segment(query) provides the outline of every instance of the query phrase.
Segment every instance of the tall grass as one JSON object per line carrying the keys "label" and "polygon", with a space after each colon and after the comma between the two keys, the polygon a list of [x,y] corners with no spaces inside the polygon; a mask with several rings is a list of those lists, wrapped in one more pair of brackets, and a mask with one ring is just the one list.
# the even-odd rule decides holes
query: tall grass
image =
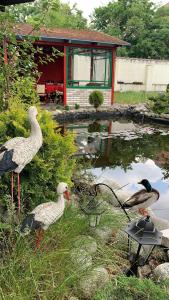
{"label": "tall grass", "polygon": [[[78,293],[78,281],[87,271],[72,263],[70,259],[70,252],[74,247],[74,242],[79,235],[91,235],[95,236],[95,230],[88,227],[88,220],[76,207],[68,207],[60,221],[50,227],[46,232],[40,249],[35,252],[35,237],[32,235],[25,237],[20,237],[18,233],[14,231],[9,231],[5,233],[6,244],[0,258],[0,299],[5,300],[65,300],[69,299],[71,295],[78,295],[79,300],[83,300]],[[167,291],[169,284],[165,283],[160,285],[155,284],[150,280],[142,280],[135,278],[127,278],[122,273],[128,266],[128,262],[126,258],[126,241],[119,242],[116,237],[118,230],[123,227],[126,222],[125,216],[115,213],[106,212],[101,218],[101,222],[99,226],[112,228],[112,237],[109,242],[105,245],[97,237],[98,250],[92,257],[93,261],[92,268],[99,266],[104,266],[108,270],[112,277],[112,282],[103,289],[99,291],[93,300],[136,300],[140,299],[147,300],[165,300],[169,299],[169,295]],[[1,240],[3,237],[3,231],[1,231]]]}
{"label": "tall grass", "polygon": [[140,279],[135,277],[131,277],[129,278],[123,275],[114,278],[112,283],[107,285],[103,290],[98,292],[96,296],[92,300],[126,300],[168,300],[169,298],[168,288],[169,286],[169,282],[166,281],[162,283],[154,283],[152,280],[148,279],[144,279],[140,280]]}
{"label": "tall grass", "polygon": [[148,97],[152,96],[156,96],[157,94],[157,92],[140,92],[128,91],[126,92],[115,92],[115,103],[124,104],[135,104],[144,103],[148,101]]}
{"label": "tall grass", "polygon": [[[0,260],[0,299],[7,300],[31,300],[35,299],[44,300],[66,300],[77,288],[77,283],[79,279],[85,272],[77,266],[72,264],[70,260],[70,252],[73,248],[76,237],[80,235],[84,235],[93,234],[93,230],[90,229],[88,225],[88,219],[82,215],[77,209],[69,207],[60,221],[53,225],[46,231],[40,250],[35,252],[34,248],[35,244],[35,237],[32,235],[22,238],[15,232],[11,232],[8,237],[6,236],[8,248],[6,247]],[[118,274],[120,268],[126,263],[124,252],[124,250],[120,250],[121,246],[116,243],[112,246],[103,246],[101,242],[98,239],[98,250],[93,259],[93,267],[99,265],[108,266],[112,265],[116,269]],[[123,225],[119,217],[107,214],[102,218],[101,225],[106,224],[112,226],[116,229]]]}

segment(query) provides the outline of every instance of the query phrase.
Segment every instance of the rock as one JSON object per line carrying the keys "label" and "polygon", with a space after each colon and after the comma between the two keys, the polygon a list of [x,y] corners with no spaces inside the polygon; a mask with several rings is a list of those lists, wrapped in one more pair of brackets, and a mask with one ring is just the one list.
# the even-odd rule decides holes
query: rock
{"label": "rock", "polygon": [[153,277],[157,280],[159,281],[169,279],[169,263],[167,262],[162,264],[161,264],[156,267],[153,272]]}
{"label": "rock", "polygon": [[71,249],[70,256],[71,261],[75,266],[76,264],[76,267],[82,270],[84,270],[88,268],[92,265],[92,258],[86,251],[82,249],[77,248],[72,250]]}
{"label": "rock", "polygon": [[152,272],[150,266],[148,265],[144,265],[146,266],[140,267],[138,269],[138,277],[140,278],[144,278],[148,277],[151,273]]}
{"label": "rock", "polygon": [[152,270],[153,270],[159,265],[158,261],[154,258],[153,258],[149,260],[149,265],[151,269]]}
{"label": "rock", "polygon": [[89,236],[81,235],[83,236],[78,236],[76,240],[75,241],[73,246],[76,248],[79,248],[86,251],[87,253],[92,254],[96,252],[97,250],[97,244],[94,238],[93,238]]}
{"label": "rock", "polygon": [[109,275],[106,269],[102,267],[98,267],[96,268],[95,268],[86,275],[85,276],[81,278],[80,283],[79,281],[78,291],[80,295],[83,299],[92,299],[97,291],[99,289],[104,287],[105,285],[109,280]]}
{"label": "rock", "polygon": [[169,247],[169,229],[166,229],[161,231],[162,235],[162,245],[166,247]]}
{"label": "rock", "polygon": [[100,228],[96,228],[95,230],[95,234],[101,241],[105,243],[109,241],[111,239],[112,235],[112,229],[109,227],[103,226],[105,227]]}
{"label": "rock", "polygon": [[140,112],[138,113],[143,112],[149,112],[149,108],[145,105],[147,104],[139,104],[135,106],[133,106],[134,113],[135,112]]}

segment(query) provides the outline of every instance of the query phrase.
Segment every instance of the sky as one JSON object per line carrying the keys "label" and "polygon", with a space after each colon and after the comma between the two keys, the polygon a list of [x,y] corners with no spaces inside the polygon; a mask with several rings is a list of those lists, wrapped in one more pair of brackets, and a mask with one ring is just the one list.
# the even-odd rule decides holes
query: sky
{"label": "sky", "polygon": [[[91,15],[94,8],[105,5],[109,2],[111,1],[109,0],[62,0],[62,2],[69,3],[72,5],[72,4],[77,3],[77,7],[81,10],[83,11],[83,15],[88,19],[89,19],[89,15]],[[154,3],[159,4],[166,4],[169,0],[153,0]]]}

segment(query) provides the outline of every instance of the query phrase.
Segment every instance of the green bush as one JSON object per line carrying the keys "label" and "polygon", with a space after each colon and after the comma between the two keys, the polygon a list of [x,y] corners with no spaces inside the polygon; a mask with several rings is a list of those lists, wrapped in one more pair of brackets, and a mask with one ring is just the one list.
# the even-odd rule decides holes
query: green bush
{"label": "green bush", "polygon": [[160,114],[162,113],[169,114],[169,84],[168,84],[166,89],[166,93],[161,93],[154,97],[149,97],[149,101],[150,99],[153,103],[152,110],[156,113]]}
{"label": "green bush", "polygon": [[91,94],[89,96],[89,103],[94,106],[94,107],[96,110],[97,112],[98,107],[102,105],[104,101],[104,97],[102,92],[100,91],[96,91],[98,90],[91,92]]}
{"label": "green bush", "polygon": [[39,97],[36,91],[36,82],[35,78],[28,76],[24,77],[17,77],[14,81],[10,91],[10,95],[8,99],[10,105],[10,102],[15,102],[20,101],[24,103],[29,106],[32,105],[37,105],[39,102]]}
{"label": "green bush", "polygon": [[67,111],[71,110],[69,109],[71,108],[67,105],[63,108]]}
{"label": "green bush", "polygon": [[75,103],[75,108],[77,111],[80,107],[81,106],[77,103]]}
{"label": "green bush", "polygon": [[[56,130],[57,124],[52,118],[51,113],[38,107],[39,112],[38,119],[42,130],[43,138],[43,145],[31,163],[28,164],[21,173],[21,192],[22,204],[26,206],[29,209],[37,205],[42,202],[49,201],[56,198],[56,187],[59,181],[64,181],[71,185],[71,176],[76,163],[72,156],[75,152],[74,140],[72,135],[68,134],[65,136],[60,135]],[[26,105],[22,103],[18,100],[10,104],[9,109],[4,112],[0,113],[0,144],[3,144],[7,140],[14,137],[20,136],[29,137],[30,125],[27,118]],[[8,173],[1,177],[0,184],[0,191],[1,203],[3,198],[6,193],[10,193],[10,174]],[[25,203],[23,199],[27,199]]]}

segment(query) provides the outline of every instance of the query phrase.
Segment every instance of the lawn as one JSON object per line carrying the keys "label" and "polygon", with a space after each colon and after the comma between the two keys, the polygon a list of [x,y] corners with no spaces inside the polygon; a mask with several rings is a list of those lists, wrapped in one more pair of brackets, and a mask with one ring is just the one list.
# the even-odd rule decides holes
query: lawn
{"label": "lawn", "polygon": [[[93,230],[89,229],[87,217],[84,217],[77,208],[72,207],[68,207],[60,221],[50,227],[46,232],[39,251],[35,252],[34,247],[36,238],[32,235],[24,237],[20,237],[14,232],[8,236],[8,246],[3,254],[0,258],[0,299],[5,300],[69,300],[74,293],[78,295],[78,299],[82,300],[77,289],[79,279],[86,274],[86,271],[71,263],[69,254],[74,247],[74,242],[78,235],[93,235]],[[109,244],[104,245],[98,238],[97,242],[98,248],[93,257],[93,268],[97,266],[103,266],[111,271],[112,281],[103,289],[98,291],[92,300],[128,300],[136,300],[140,299],[145,300],[168,300],[169,296],[168,291],[169,283],[165,282],[157,284],[148,279],[141,280],[137,278],[129,278],[122,274],[127,265],[126,257],[126,242],[115,237],[119,229],[124,227],[126,220],[123,215],[115,213],[106,212],[102,217],[99,227],[107,226],[112,228],[112,239]]]}
{"label": "lawn", "polygon": [[[71,295],[75,292],[79,278],[83,275],[83,270],[79,269],[79,266],[73,265],[70,260],[69,253],[74,247],[74,240],[81,235],[89,235],[93,233],[88,224],[88,220],[77,208],[68,207],[60,221],[50,227],[45,233],[44,238],[39,251],[34,251],[35,239],[34,235],[21,237],[15,232],[8,233],[8,238],[7,242],[8,246],[2,256],[0,256],[0,299],[7,300],[62,300],[69,299]],[[93,258],[93,267],[102,265],[106,267],[108,265],[115,269],[117,273],[125,266],[126,262],[125,244],[122,245],[117,242],[112,244],[112,246],[104,245],[98,239],[98,249]],[[119,215],[114,215],[107,213],[102,217],[100,226],[104,225],[109,226],[116,231],[124,224],[125,219],[119,218]],[[2,239],[3,235],[1,230],[0,238]]]}
{"label": "lawn", "polygon": [[140,92],[128,91],[126,92],[115,92],[115,103],[124,104],[135,104],[144,103],[148,101],[148,97],[152,96],[156,96],[157,94],[157,92]]}

